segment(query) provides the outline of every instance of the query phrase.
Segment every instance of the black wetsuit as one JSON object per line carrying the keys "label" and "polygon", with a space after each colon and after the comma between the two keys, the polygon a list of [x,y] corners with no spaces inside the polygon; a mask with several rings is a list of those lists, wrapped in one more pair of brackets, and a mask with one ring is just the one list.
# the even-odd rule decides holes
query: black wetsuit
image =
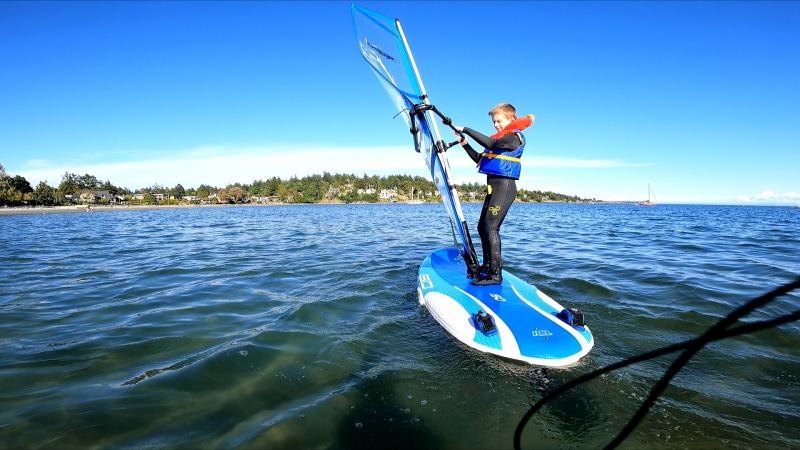
{"label": "black wetsuit", "polygon": [[[502,267],[501,246],[499,231],[508,211],[516,196],[517,190],[515,179],[496,175],[488,174],[487,179],[487,192],[478,224],[478,230],[481,242],[483,255],[483,263],[489,276],[500,276]],[[497,150],[514,151],[523,144],[516,134],[507,135],[497,139],[490,138],[472,129],[465,127],[462,132],[475,140],[481,147]],[[479,164],[482,155],[467,144],[464,148],[472,160]]]}

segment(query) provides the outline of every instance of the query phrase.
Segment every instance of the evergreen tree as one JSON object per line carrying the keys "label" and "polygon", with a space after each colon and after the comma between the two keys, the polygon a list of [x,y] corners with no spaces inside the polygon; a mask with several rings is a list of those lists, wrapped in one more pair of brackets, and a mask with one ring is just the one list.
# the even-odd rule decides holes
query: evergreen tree
{"label": "evergreen tree", "polygon": [[15,175],[14,177],[9,177],[8,184],[10,187],[23,194],[33,192],[33,189],[28,181],[23,177],[19,175]]}
{"label": "evergreen tree", "polygon": [[169,195],[174,197],[178,199],[182,199],[186,194],[186,191],[183,186],[179,183],[173,188],[169,191]]}
{"label": "evergreen tree", "polygon": [[96,176],[88,174],[84,174],[83,176],[78,177],[78,182],[81,190],[94,190],[100,187],[102,183]]}
{"label": "evergreen tree", "polygon": [[33,191],[33,198],[34,202],[38,205],[43,205],[50,206],[56,204],[57,200],[57,194],[55,189],[47,184],[45,181],[41,181]]}
{"label": "evergreen tree", "polygon": [[203,199],[207,199],[210,194],[218,191],[219,190],[215,187],[210,186],[208,185],[202,184],[196,189],[196,194],[199,198]]}
{"label": "evergreen tree", "polygon": [[72,173],[66,172],[62,177],[61,181],[57,189],[61,195],[76,195],[80,193],[81,188],[78,180],[78,176]]}

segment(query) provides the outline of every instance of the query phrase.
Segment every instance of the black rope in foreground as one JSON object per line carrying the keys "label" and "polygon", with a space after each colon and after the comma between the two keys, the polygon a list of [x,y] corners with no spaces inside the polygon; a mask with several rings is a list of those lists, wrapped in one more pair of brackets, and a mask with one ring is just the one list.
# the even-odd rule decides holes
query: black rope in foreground
{"label": "black rope in foreground", "polygon": [[699,337],[641,354],[596,370],[567,382],[546,395],[532,406],[522,417],[514,433],[514,449],[521,450],[521,435],[532,416],[550,401],[577,386],[602,375],[627,366],[681,350],[683,351],[666,371],[637,411],[624,428],[605,448],[612,449],[624,441],[643,419],[674,377],[689,361],[694,355],[711,342],[755,332],[792,322],[800,319],[800,310],[768,320],[760,321],[729,328],[739,319],[775,299],[800,287],[800,278],[770,292],[751,300],[733,311],[710,328]]}

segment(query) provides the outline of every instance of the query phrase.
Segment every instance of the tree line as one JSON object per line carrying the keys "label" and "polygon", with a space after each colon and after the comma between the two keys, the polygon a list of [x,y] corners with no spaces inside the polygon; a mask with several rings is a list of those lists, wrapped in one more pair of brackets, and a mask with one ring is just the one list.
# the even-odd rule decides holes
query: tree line
{"label": "tree line", "polygon": [[[358,202],[375,203],[383,201],[404,201],[412,199],[433,202],[439,202],[438,192],[433,182],[419,176],[395,175],[383,176],[327,173],[286,179],[274,177],[249,183],[236,183],[221,187],[203,184],[195,188],[186,188],[179,184],[171,188],[157,184],[134,191],[114,185],[110,180],[102,180],[91,174],[79,175],[67,172],[63,175],[58,186],[54,188],[42,180],[35,188],[21,175],[8,175],[0,163],[0,206],[50,206],[86,203],[171,204],[192,202],[233,203],[267,202],[290,203],[353,203]],[[528,202],[578,202],[597,201],[546,191],[520,189],[517,196],[518,200]],[[457,184],[457,189],[464,200],[482,201],[485,185],[478,183]],[[98,192],[110,194],[96,198]]]}

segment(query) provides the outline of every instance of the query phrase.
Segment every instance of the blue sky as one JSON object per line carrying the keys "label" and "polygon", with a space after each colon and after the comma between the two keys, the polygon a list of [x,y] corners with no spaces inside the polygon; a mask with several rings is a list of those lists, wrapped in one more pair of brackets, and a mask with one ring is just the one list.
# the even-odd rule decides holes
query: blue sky
{"label": "blue sky", "polygon": [[[156,184],[194,186],[326,172],[426,175],[425,165],[413,151],[409,132],[360,55],[351,25],[350,2],[0,2],[0,161],[10,173],[57,185],[63,172],[88,173],[132,189]],[[498,102],[512,102],[522,114],[536,113],[536,124],[530,129],[520,186],[608,200],[642,200],[650,182],[660,203],[800,204],[800,2],[362,2],[364,6],[401,19],[432,101],[457,123],[491,133],[487,111]],[[456,147],[448,153],[458,182],[482,180],[466,155]]]}

